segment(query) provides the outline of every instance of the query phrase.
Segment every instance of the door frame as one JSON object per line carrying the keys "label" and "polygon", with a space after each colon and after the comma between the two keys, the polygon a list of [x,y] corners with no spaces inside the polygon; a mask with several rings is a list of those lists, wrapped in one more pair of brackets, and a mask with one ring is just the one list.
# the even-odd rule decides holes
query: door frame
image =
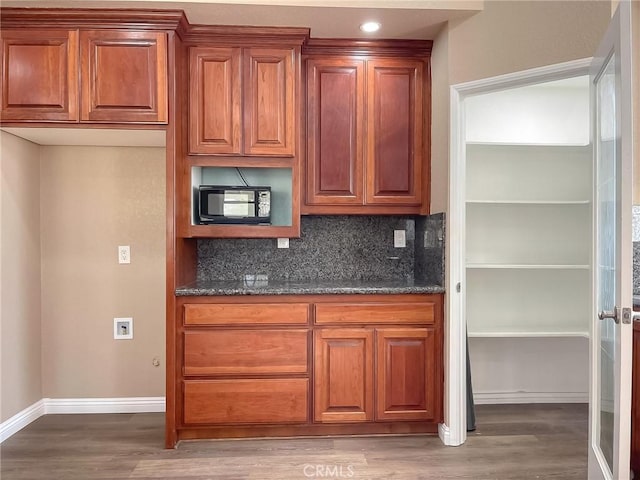
{"label": "door frame", "polygon": [[[465,286],[466,282],[465,259],[466,234],[465,223],[466,156],[465,141],[465,126],[466,120],[464,102],[467,97],[557,80],[588,75],[592,59],[587,58],[541,67],[450,86],[450,153],[448,210],[446,232],[457,232],[446,236],[446,255],[447,326],[445,340],[445,422],[439,426],[439,435],[444,445],[455,446],[463,444],[467,438],[466,405],[466,299]],[[463,286],[458,293],[458,285]]]}

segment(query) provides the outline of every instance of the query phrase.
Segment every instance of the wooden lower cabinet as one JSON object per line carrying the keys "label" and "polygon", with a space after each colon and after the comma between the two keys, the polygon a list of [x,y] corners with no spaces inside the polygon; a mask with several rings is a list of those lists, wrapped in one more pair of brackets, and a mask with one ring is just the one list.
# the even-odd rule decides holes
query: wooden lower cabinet
{"label": "wooden lower cabinet", "polygon": [[435,330],[426,328],[386,328],[376,330],[376,420],[433,420],[435,416],[436,393],[437,389]]}
{"label": "wooden lower cabinet", "polygon": [[185,381],[184,390],[185,409],[184,414],[184,424],[228,424],[297,423],[306,422],[308,418],[308,379],[242,379],[220,380],[201,380]]}
{"label": "wooden lower cabinet", "polygon": [[632,390],[631,448],[631,467],[637,478],[640,473],[640,322],[635,321],[633,325],[633,335]]}
{"label": "wooden lower cabinet", "polygon": [[436,350],[434,330],[425,328],[355,328],[351,329],[329,328],[316,331],[314,335],[314,393],[315,397],[314,418],[316,422],[392,421],[397,420],[433,420],[435,416],[437,381],[435,360]]}
{"label": "wooden lower cabinet", "polygon": [[369,329],[337,329],[316,330],[314,341],[314,391],[315,397],[314,418],[315,422],[340,422],[369,421],[373,419],[373,331]]}
{"label": "wooden lower cabinet", "polygon": [[443,379],[442,356],[442,295],[276,295],[270,296],[178,297],[173,354],[178,365],[169,371],[167,402],[167,446],[172,448],[179,439],[237,437],[401,433],[435,433],[442,414]]}

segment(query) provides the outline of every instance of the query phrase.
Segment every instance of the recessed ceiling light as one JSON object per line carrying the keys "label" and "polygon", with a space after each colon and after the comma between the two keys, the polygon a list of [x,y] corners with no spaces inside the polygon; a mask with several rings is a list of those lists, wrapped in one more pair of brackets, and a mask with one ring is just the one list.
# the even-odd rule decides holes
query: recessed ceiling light
{"label": "recessed ceiling light", "polygon": [[375,32],[379,30],[381,26],[381,24],[377,22],[366,22],[360,25],[360,29],[364,32],[370,33]]}

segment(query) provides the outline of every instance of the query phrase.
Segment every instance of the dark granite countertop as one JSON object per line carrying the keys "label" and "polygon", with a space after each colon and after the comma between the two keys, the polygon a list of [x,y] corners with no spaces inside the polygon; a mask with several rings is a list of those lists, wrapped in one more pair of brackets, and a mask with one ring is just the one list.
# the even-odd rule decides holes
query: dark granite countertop
{"label": "dark granite countertop", "polygon": [[321,280],[295,281],[270,279],[268,280],[259,275],[253,278],[235,281],[230,280],[220,281],[200,280],[176,289],[176,296],[254,295],[292,295],[337,294],[409,294],[432,293],[445,293],[444,287],[412,279],[400,280]]}

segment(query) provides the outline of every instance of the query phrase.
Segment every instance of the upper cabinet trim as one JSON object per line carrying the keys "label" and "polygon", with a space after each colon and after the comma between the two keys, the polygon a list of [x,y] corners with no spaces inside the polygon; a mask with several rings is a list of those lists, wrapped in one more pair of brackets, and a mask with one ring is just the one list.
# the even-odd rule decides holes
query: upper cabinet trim
{"label": "upper cabinet trim", "polygon": [[183,10],[152,10],[130,9],[100,9],[28,8],[2,8],[0,23],[1,28],[53,28],[96,29],[119,29],[124,25],[135,30],[177,30],[179,34],[188,28],[188,23]]}
{"label": "upper cabinet trim", "polygon": [[405,57],[416,57],[421,58],[430,57],[433,43],[431,40],[399,40],[340,39],[310,38],[303,46],[302,53],[308,55],[340,55],[390,57],[400,56]]}

